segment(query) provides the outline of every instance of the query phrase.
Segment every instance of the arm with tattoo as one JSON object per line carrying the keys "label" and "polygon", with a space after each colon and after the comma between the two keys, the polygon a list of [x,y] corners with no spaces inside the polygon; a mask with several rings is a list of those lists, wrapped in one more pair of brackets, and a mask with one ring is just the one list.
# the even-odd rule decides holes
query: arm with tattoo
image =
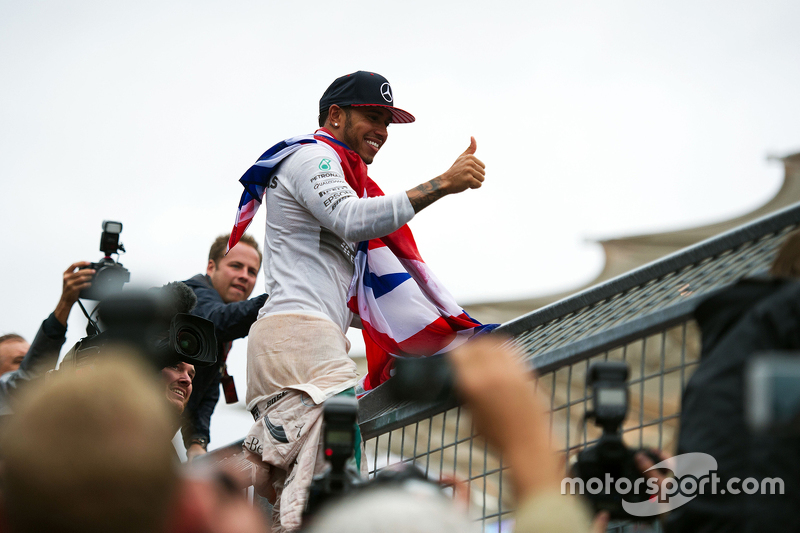
{"label": "arm with tattoo", "polygon": [[406,192],[408,196],[415,213],[417,213],[426,207],[447,194],[442,186],[440,176],[420,185]]}

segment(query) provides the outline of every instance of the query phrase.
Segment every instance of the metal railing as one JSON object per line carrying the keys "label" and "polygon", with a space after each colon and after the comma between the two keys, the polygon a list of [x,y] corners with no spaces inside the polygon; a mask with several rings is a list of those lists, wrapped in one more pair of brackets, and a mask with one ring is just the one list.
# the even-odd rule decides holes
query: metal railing
{"label": "metal railing", "polygon": [[[498,330],[512,337],[512,342],[525,353],[531,368],[540,375],[536,385],[549,399],[551,443],[569,460],[582,448],[595,442],[601,431],[584,423],[589,401],[584,379],[590,363],[597,360],[627,361],[631,373],[629,383],[631,406],[622,434],[630,447],[650,446],[672,451],[676,442],[681,393],[700,356],[700,337],[691,315],[700,300],[742,278],[765,272],[786,234],[800,226],[800,203],[678,252],[502,325]],[[402,462],[414,463],[429,476],[451,487],[455,497],[468,503],[470,510],[484,531],[501,531],[512,514],[514,502],[502,458],[492,453],[473,429],[468,411],[452,402],[399,402],[392,399],[385,387],[379,387],[360,401],[359,415],[372,475],[391,464]],[[217,458],[235,462],[240,453],[241,441],[217,452]],[[624,523],[613,525],[618,531],[627,527]]]}
{"label": "metal railing", "polygon": [[[591,362],[598,360],[626,361],[630,370],[629,387],[631,406],[623,431],[623,438],[630,447],[650,446],[674,452],[682,391],[698,360],[701,340],[691,314],[700,300],[742,278],[765,273],[785,235],[800,225],[800,203],[705,241],[500,326],[498,330],[512,337],[512,342],[525,352],[530,365],[539,375],[537,386],[549,398],[551,442],[569,460],[599,437],[600,429],[583,424],[590,404],[584,378]],[[501,458],[492,454],[472,428],[467,410],[452,403],[393,402],[381,387],[362,400],[359,415],[373,474],[393,462],[414,462],[430,476],[453,486],[457,496],[469,501],[471,509],[484,531],[500,531],[513,511],[513,500]],[[615,524],[616,531],[630,526]]]}

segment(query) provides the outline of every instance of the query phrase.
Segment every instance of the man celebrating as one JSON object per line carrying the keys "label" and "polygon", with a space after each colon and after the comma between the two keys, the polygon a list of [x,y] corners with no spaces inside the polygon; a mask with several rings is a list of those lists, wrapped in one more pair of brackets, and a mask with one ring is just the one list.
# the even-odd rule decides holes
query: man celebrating
{"label": "man celebrating", "polygon": [[[248,407],[258,420],[244,441],[249,457],[259,466],[255,488],[274,502],[273,531],[296,530],[311,477],[326,467],[320,446],[321,402],[336,394],[352,392],[357,382],[356,365],[347,355],[350,345],[345,335],[356,311],[366,333],[369,371],[364,388],[372,388],[390,375],[391,357],[369,357],[379,352],[397,355],[428,355],[462,342],[481,326],[460,309],[422,262],[406,224],[419,211],[444,196],[482,186],[485,165],[475,157],[475,139],[447,172],[409,191],[385,196],[367,174],[367,168],[387,140],[389,123],[412,123],[414,116],[394,106],[390,83],[378,74],[361,71],[335,79],[320,100],[319,130],[312,136],[293,137],[270,148],[240,180],[245,188],[229,246],[234,246],[266,194],[266,287],[270,295],[251,331],[248,344]],[[397,321],[391,314],[399,309],[403,315]],[[360,437],[355,459],[360,458]]]}
{"label": "man celebrating", "polygon": [[210,248],[206,275],[199,274],[184,282],[197,296],[197,304],[191,313],[214,322],[218,347],[216,364],[208,367],[198,367],[192,382],[193,393],[186,406],[182,433],[188,460],[205,453],[210,439],[210,419],[219,397],[220,382],[225,388],[227,401],[234,404],[237,400],[233,380],[228,374],[225,362],[233,340],[247,336],[250,327],[267,298],[266,294],[247,300],[254,288],[262,257],[255,239],[247,235],[225,256],[225,250],[228,239],[226,234],[216,239]]}

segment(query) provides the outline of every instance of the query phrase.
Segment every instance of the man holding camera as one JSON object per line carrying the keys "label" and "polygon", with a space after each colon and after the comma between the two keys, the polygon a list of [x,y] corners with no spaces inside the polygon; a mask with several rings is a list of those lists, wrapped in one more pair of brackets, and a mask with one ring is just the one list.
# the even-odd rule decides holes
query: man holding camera
{"label": "man holding camera", "polygon": [[28,382],[40,377],[55,366],[58,360],[60,350],[66,339],[67,319],[73,306],[79,298],[81,291],[91,286],[91,279],[95,272],[90,266],[90,262],[76,262],[68,267],[62,276],[62,294],[54,311],[44,320],[37,333],[32,344],[28,344],[23,337],[16,334],[8,334],[0,337],[0,415],[10,415],[13,411],[10,400],[17,390]]}
{"label": "man holding camera", "polygon": [[[253,459],[263,466],[257,489],[275,501],[273,531],[296,529],[311,477],[325,467],[319,444],[322,402],[333,395],[352,391],[357,382],[356,364],[347,356],[350,346],[345,334],[354,318],[348,289],[365,262],[355,265],[370,239],[395,239],[377,254],[390,250],[412,272],[417,267],[422,274],[407,281],[420,287],[419,298],[412,302],[395,291],[394,296],[406,302],[398,307],[409,316],[416,313],[415,303],[443,289],[424,268],[406,224],[422,209],[445,196],[481,186],[485,175],[483,163],[475,157],[476,143],[472,138],[469,147],[445,173],[408,191],[385,196],[367,174],[367,168],[387,140],[389,123],[413,123],[413,115],[394,106],[390,83],[380,74],[360,71],[336,79],[323,94],[319,104],[319,129],[314,135],[288,139],[268,150],[240,180],[246,188],[229,246],[234,245],[263,199],[267,212],[266,245],[266,284],[270,297],[251,330],[248,345],[248,407],[258,420],[244,442]],[[446,327],[460,320],[450,313],[436,319]],[[283,446],[289,446],[292,457],[277,458]],[[365,318],[366,312],[359,311],[365,329],[375,329]],[[391,279],[400,282],[401,273]],[[389,371],[389,363],[380,369]]]}
{"label": "man holding camera", "polygon": [[249,235],[243,237],[239,245],[225,255],[228,236],[224,234],[215,240],[210,249],[206,274],[199,274],[184,282],[191,288],[197,298],[197,304],[192,313],[214,323],[218,347],[217,364],[207,367],[198,367],[192,382],[193,393],[186,406],[182,433],[189,460],[206,452],[210,437],[210,419],[219,398],[219,389],[222,382],[228,404],[238,401],[232,377],[228,375],[225,362],[233,340],[247,336],[249,329],[267,298],[266,294],[247,300],[254,288],[262,257],[257,242]]}

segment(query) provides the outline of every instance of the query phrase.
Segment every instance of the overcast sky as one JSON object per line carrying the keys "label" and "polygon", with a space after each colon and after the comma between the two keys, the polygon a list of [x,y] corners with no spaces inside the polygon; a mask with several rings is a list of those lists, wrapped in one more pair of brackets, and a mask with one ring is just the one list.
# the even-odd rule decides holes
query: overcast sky
{"label": "overcast sky", "polygon": [[[590,280],[602,269],[602,252],[591,240],[688,227],[729,218],[751,210],[769,199],[781,184],[782,168],[765,157],[800,152],[800,32],[800,4],[792,1],[551,2],[535,1],[276,2],[0,0],[0,158],[4,304],[0,310],[0,333],[16,331],[30,339],[59,297],[62,271],[73,261],[97,259],[102,219],[123,221],[124,264],[131,272],[131,285],[150,286],[187,278],[203,270],[212,237],[230,230],[241,188],[237,180],[264,150],[283,138],[314,131],[320,95],[334,78],[359,69],[380,72],[392,83],[396,104],[417,116],[415,125],[395,125],[369,173],[388,192],[408,189],[445,171],[474,135],[488,174],[484,188],[443,199],[411,221],[423,257],[462,304],[516,298],[570,289]],[[244,398],[244,340],[233,351],[240,397]],[[71,315],[68,346],[82,337],[84,323],[77,308]],[[214,442],[241,437],[248,427],[242,421]],[[260,242],[264,237],[264,214],[260,212],[250,231]]]}

